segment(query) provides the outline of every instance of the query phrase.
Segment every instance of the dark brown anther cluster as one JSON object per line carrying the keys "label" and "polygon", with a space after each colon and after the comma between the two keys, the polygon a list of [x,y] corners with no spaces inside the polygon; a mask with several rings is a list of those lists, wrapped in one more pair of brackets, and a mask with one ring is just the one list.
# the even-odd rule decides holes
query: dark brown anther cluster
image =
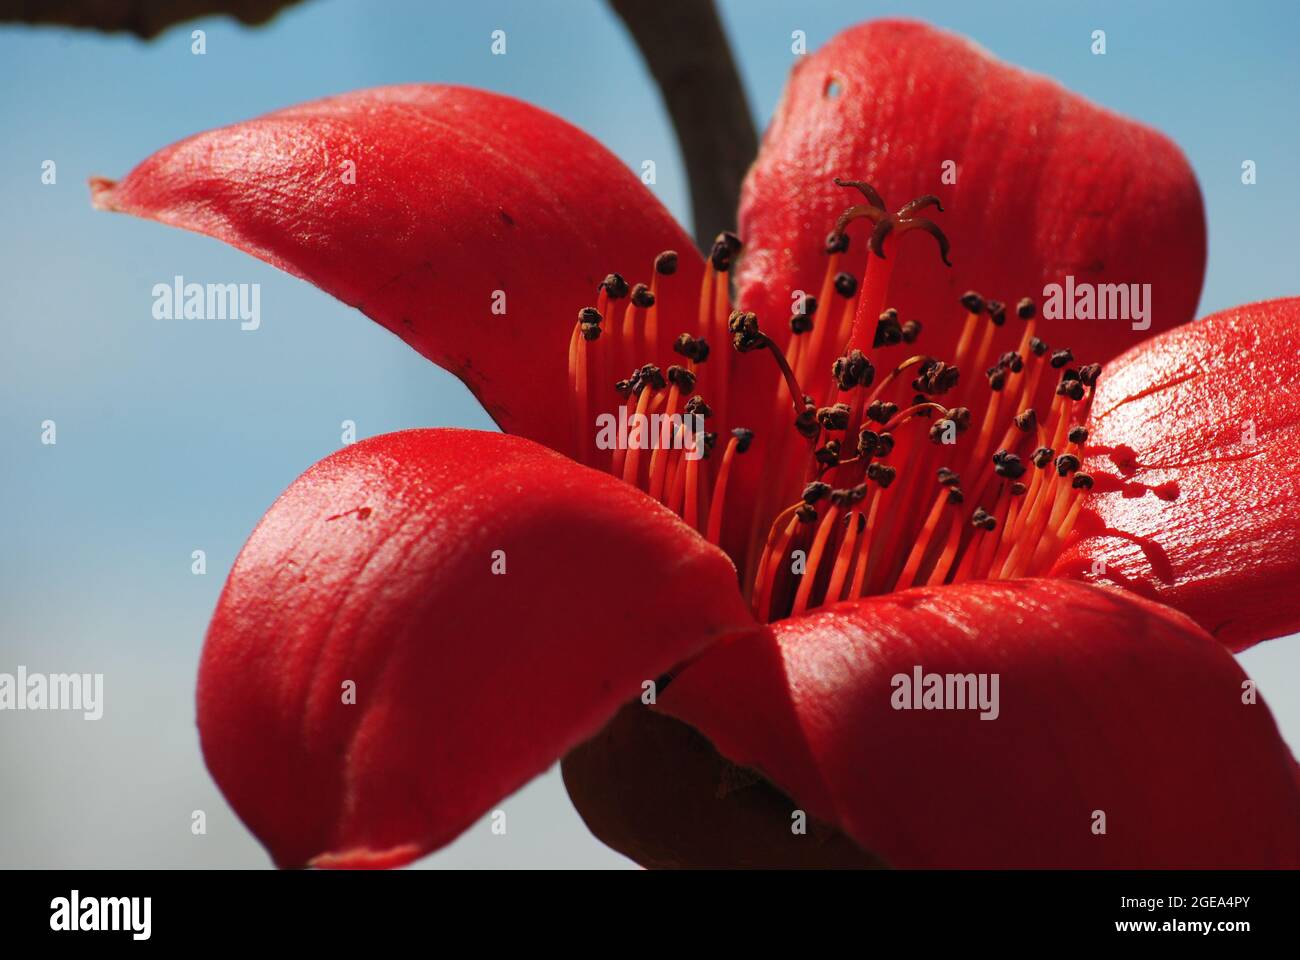
{"label": "dark brown anther cluster", "polygon": [[736,447],[737,454],[742,454],[747,452],[751,445],[754,437],[754,432],[746,428],[734,428],[731,432],[737,442]]}
{"label": "dark brown anther cluster", "polygon": [[898,311],[890,307],[880,314],[873,340],[873,347],[890,346],[898,344],[902,341],[902,330],[898,317]]}
{"label": "dark brown anther cluster", "polygon": [[756,313],[734,310],[728,318],[728,329],[732,337],[733,345],[737,352],[744,353],[766,345],[766,338],[760,332]]}
{"label": "dark brown anther cluster", "polygon": [[876,432],[864,427],[860,431],[857,444],[857,453],[864,458],[869,458],[874,455],[879,448],[880,444],[880,436]]}
{"label": "dark brown anther cluster", "polygon": [[724,231],[718,235],[713,244],[710,254],[710,261],[714,269],[719,272],[725,272],[729,271],[734,261],[735,255],[741,250],[742,246],[740,239],[734,232]]}
{"label": "dark brown anther cluster", "polygon": [[803,490],[801,496],[803,502],[809,505],[814,505],[831,492],[831,488],[829,484],[821,481],[814,481],[807,484]]}
{"label": "dark brown anther cluster", "polygon": [[813,318],[818,306],[818,300],[812,296],[804,296],[800,311],[793,313],[790,319],[790,330],[797,335],[812,331],[814,324]]}
{"label": "dark brown anther cluster", "polygon": [[941,486],[955,486],[959,485],[960,479],[958,474],[950,469],[945,467],[940,467],[936,472],[936,476],[938,481]]}
{"label": "dark brown anther cluster", "polygon": [[1079,369],[1078,373],[1080,381],[1086,386],[1090,388],[1095,386],[1102,369],[1101,364],[1097,363],[1093,363],[1084,366]]}
{"label": "dark brown anther cluster", "polygon": [[917,340],[922,330],[922,326],[920,322],[916,320],[910,320],[902,324],[901,331],[901,338],[904,343],[911,344]]}
{"label": "dark brown anther cluster", "polygon": [[1037,469],[1044,469],[1051,463],[1055,455],[1055,450],[1045,446],[1040,446],[1034,450],[1029,459]]}
{"label": "dark brown anther cluster", "polygon": [[875,375],[874,367],[860,350],[854,349],[844,356],[837,358],[832,365],[832,375],[840,391],[848,391],[860,386],[867,387],[873,383]]}
{"label": "dark brown anther cluster", "polygon": [[826,430],[842,431],[847,429],[851,412],[849,404],[844,403],[838,403],[820,408],[816,412],[817,422]]}
{"label": "dark brown anther cluster", "polygon": [[808,397],[804,397],[805,403],[802,409],[797,415],[794,424],[796,430],[806,439],[815,440],[819,434],[821,429],[818,419],[818,410]]}
{"label": "dark brown anther cluster", "polygon": [[676,251],[668,250],[661,253],[655,258],[654,265],[654,269],[659,275],[668,276],[675,274],[678,267],[678,255]]}
{"label": "dark brown anther cluster", "polygon": [[667,379],[669,383],[675,385],[682,395],[689,397],[694,391],[697,381],[696,375],[685,368],[677,365],[670,365],[667,370]]}
{"label": "dark brown anther cluster", "polygon": [[1056,389],[1056,394],[1065,396],[1074,401],[1080,401],[1084,395],[1084,383],[1080,380],[1078,372],[1072,369],[1067,369],[1062,373],[1062,378]]}
{"label": "dark brown anther cluster", "polygon": [[842,507],[851,505],[860,502],[866,497],[867,487],[865,483],[853,487],[832,490],[830,497],[832,504]]}
{"label": "dark brown anther cluster", "polygon": [[1014,417],[1013,421],[1017,429],[1026,433],[1032,431],[1037,426],[1037,418],[1036,411],[1032,408],[1027,408]]}
{"label": "dark brown anther cluster", "polygon": [[1062,454],[1055,459],[1055,466],[1059,476],[1064,477],[1077,471],[1080,466],[1080,462],[1078,458],[1071,454]]}
{"label": "dark brown anther cluster", "polygon": [[993,466],[996,474],[1007,479],[1015,480],[1024,475],[1026,469],[1020,457],[1002,448],[992,456]]}
{"label": "dark brown anther cluster", "polygon": [[826,444],[814,451],[814,456],[819,465],[825,468],[830,468],[839,464],[841,457],[841,445],[839,440],[831,439]]}
{"label": "dark brown anther cluster", "polygon": [[964,494],[960,488],[954,486],[949,489],[947,493],[947,503],[950,505],[961,505],[964,501]]}
{"label": "dark brown anther cluster", "polygon": [[898,413],[898,406],[892,402],[879,400],[875,400],[867,407],[866,416],[871,420],[883,424],[887,423]]}
{"label": "dark brown anther cluster", "polygon": [[825,248],[825,252],[829,254],[846,252],[849,248],[849,237],[846,233],[833,231],[826,237]]}
{"label": "dark brown anther cluster", "polygon": [[997,522],[996,518],[988,513],[981,507],[977,507],[973,513],[971,519],[971,525],[987,532],[993,531],[997,526]]}
{"label": "dark brown anther cluster", "polygon": [[1072,444],[1081,445],[1087,442],[1088,432],[1086,428],[1080,425],[1076,425],[1071,428],[1068,433],[1068,439]]}
{"label": "dark brown anther cluster", "polygon": [[1005,324],[1006,318],[1006,308],[1003,302],[996,300],[988,300],[985,305],[986,310],[992,323],[996,326],[1001,326]]}
{"label": "dark brown anther cluster", "polygon": [[896,469],[888,465],[876,462],[872,462],[867,466],[866,475],[868,479],[878,484],[882,489],[887,488],[892,484],[897,474]]}
{"label": "dark brown anther cluster", "polygon": [[713,415],[713,411],[700,395],[691,396],[684,406],[685,415],[692,416],[698,415],[704,419],[710,419]]}
{"label": "dark brown anther cluster", "polygon": [[931,397],[943,395],[956,386],[959,380],[959,370],[956,366],[931,358],[925,358],[917,369],[918,376],[912,381],[912,388],[923,394],[923,400]]}
{"label": "dark brown anther cluster", "polygon": [[962,295],[960,299],[961,304],[969,313],[978,315],[983,312],[985,305],[983,297],[975,291],[971,290]]}
{"label": "dark brown anther cluster", "polygon": [[838,294],[847,299],[852,298],[856,292],[857,288],[857,279],[851,274],[847,272],[839,272],[834,279],[834,289]]}
{"label": "dark brown anther cluster", "polygon": [[1055,369],[1060,369],[1065,367],[1074,359],[1071,351],[1067,348],[1054,351],[1050,358],[1050,365]]}
{"label": "dark brown anther cluster", "polygon": [[600,285],[605,291],[610,300],[618,300],[627,296],[629,292],[629,286],[626,280],[620,275],[616,273],[610,273],[602,280]]}
{"label": "dark brown anther cluster", "polygon": [[1079,472],[1075,474],[1071,482],[1072,489],[1082,489],[1089,490],[1093,488],[1094,484],[1093,478],[1088,474]]}
{"label": "dark brown anther cluster", "polygon": [[696,338],[687,333],[683,333],[676,338],[673,347],[673,351],[699,364],[706,361],[709,354],[709,347],[707,341],[702,337]]}
{"label": "dark brown anther cluster", "polygon": [[637,283],[631,290],[631,298],[632,302],[636,307],[644,309],[654,305],[655,301],[655,297],[646,284],[642,283]]}
{"label": "dark brown anther cluster", "polygon": [[586,341],[595,341],[602,334],[600,325],[603,320],[601,313],[595,307],[584,307],[578,313],[581,334]]}
{"label": "dark brown anther cluster", "polygon": [[1041,357],[1048,351],[1049,347],[1047,343],[1038,337],[1032,337],[1030,340],[1030,348],[1032,353],[1037,357]]}
{"label": "dark brown anther cluster", "polygon": [[1017,302],[1016,309],[1017,316],[1021,319],[1026,321],[1033,318],[1036,313],[1036,307],[1034,302],[1030,297],[1025,297]]}
{"label": "dark brown anther cluster", "polygon": [[645,387],[649,386],[654,389],[663,389],[666,385],[666,380],[660,368],[653,364],[646,364],[633,372],[628,381],[630,392],[639,395]]}

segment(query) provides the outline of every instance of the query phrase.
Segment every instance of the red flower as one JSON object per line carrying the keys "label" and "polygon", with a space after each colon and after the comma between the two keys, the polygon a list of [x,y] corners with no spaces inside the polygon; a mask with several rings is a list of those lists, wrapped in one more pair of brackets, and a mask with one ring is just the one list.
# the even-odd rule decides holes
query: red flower
{"label": "red flower", "polygon": [[[849,31],[800,64],[744,189],[739,238],[723,234],[704,262],[651,194],[602,147],[558,118],[508,98],[451,86],[398,86],[331,98],[195,137],[156,153],[119,183],[94,182],[95,204],[213,235],[324,287],[465,380],[509,436],[450,430],[411,431],[363,440],[311,467],[271,508],[236,561],[209,630],[198,682],[199,725],[207,764],[233,806],[281,865],[389,866],[447,843],[497,801],[563,755],[569,792],[596,834],[646,864],[1134,865],[1295,865],[1300,858],[1300,789],[1295,762],[1229,651],[1300,627],[1300,606],[1291,598],[1300,510],[1284,429],[1296,419],[1300,299],[1253,305],[1190,323],[1203,275],[1205,240],[1200,192],[1182,154],[1166,139],[922,25],[883,21]],[[1015,298],[1063,284],[1151,284],[1130,320],[1063,319]],[[616,413],[707,416],[696,446],[687,419],[667,449],[606,448]],[[1096,365],[1158,330],[1100,374]],[[1046,575],[1114,581],[1126,591]],[[340,180],[341,161],[355,161],[355,183]]]}

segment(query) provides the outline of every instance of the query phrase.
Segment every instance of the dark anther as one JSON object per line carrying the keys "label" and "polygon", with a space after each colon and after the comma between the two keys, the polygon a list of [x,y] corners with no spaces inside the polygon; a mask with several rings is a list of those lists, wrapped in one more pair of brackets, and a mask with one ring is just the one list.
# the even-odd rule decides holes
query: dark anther
{"label": "dark anther", "polygon": [[678,265],[678,255],[676,251],[668,250],[661,253],[655,258],[654,266],[655,271],[660,275],[671,275],[676,272]]}
{"label": "dark anther", "polygon": [[680,394],[690,396],[696,386],[697,378],[695,374],[683,367],[676,365],[670,365],[667,370],[667,378],[668,382],[678,387]]}
{"label": "dark anther", "polygon": [[743,454],[750,448],[754,435],[752,430],[745,428],[734,428],[731,435],[737,440],[736,451],[739,454]]}
{"label": "dark anther", "polygon": [[582,337],[587,341],[593,341],[599,338],[601,334],[601,329],[599,325],[595,324],[582,324],[580,329]]}
{"label": "dark anther", "polygon": [[874,380],[875,368],[860,350],[854,349],[845,356],[837,358],[832,365],[832,375],[840,391],[847,391],[860,386],[870,386]]}
{"label": "dark anther", "polygon": [[1055,369],[1060,369],[1068,365],[1073,359],[1073,354],[1068,348],[1054,351],[1050,358],[1050,364]]}
{"label": "dark anther", "polygon": [[871,457],[880,446],[880,439],[878,434],[868,428],[862,428],[859,435],[857,446],[858,453],[863,457]]}
{"label": "dark anther", "polygon": [[726,272],[730,270],[735,254],[739,252],[742,246],[740,239],[735,233],[728,231],[722,231],[715,240],[710,255],[710,261],[714,269],[719,272]]}
{"label": "dark anther", "polygon": [[794,423],[795,429],[804,437],[811,440],[816,438],[820,432],[820,428],[817,417],[817,410],[814,405],[808,404],[797,415]]}
{"label": "dark anther", "polygon": [[1006,370],[999,366],[995,366],[986,371],[990,389],[996,392],[1000,391],[1004,388],[1006,380]]}
{"label": "dark anther", "polygon": [[1051,463],[1055,455],[1054,450],[1044,446],[1040,446],[1034,450],[1030,457],[1031,461],[1036,468],[1043,469]]}
{"label": "dark anther", "polygon": [[825,246],[825,252],[829,254],[846,252],[849,247],[849,237],[847,233],[842,233],[833,231],[827,236]]}
{"label": "dark anther", "polygon": [[931,408],[922,405],[930,403],[930,398],[923,394],[915,394],[911,401],[910,406],[917,406],[922,407],[912,415],[918,418],[929,419],[933,414]]}
{"label": "dark anther", "polygon": [[609,299],[614,300],[621,299],[629,294],[629,287],[627,281],[620,275],[616,273],[610,273],[602,280],[601,285],[605,290]]}
{"label": "dark anther", "polygon": [[740,353],[744,353],[756,348],[765,346],[766,342],[765,337],[760,333],[757,317],[753,312],[744,312],[736,310],[731,313],[728,320],[728,329],[731,334],[734,348]]}
{"label": "dark anther", "polygon": [[600,324],[603,320],[602,314],[595,307],[584,307],[578,313],[578,319],[580,323],[587,324]]}
{"label": "dark anther", "polygon": [[964,493],[957,487],[951,487],[947,493],[947,503],[950,505],[959,505],[963,503],[964,499]]}
{"label": "dark anther", "polygon": [[876,455],[879,459],[884,459],[891,453],[895,445],[895,440],[891,432],[881,432],[878,436],[878,445]]}
{"label": "dark anther", "polygon": [[969,313],[976,314],[982,313],[985,305],[983,297],[975,291],[971,290],[966,292],[961,298],[961,304]]}
{"label": "dark anther", "polygon": [[703,446],[702,457],[705,459],[709,458],[716,444],[717,438],[716,432],[705,432],[703,436]]}
{"label": "dark anther", "polygon": [[1028,432],[1032,430],[1036,427],[1037,422],[1036,411],[1032,408],[1028,408],[1015,416],[1014,421],[1015,426],[1022,432]]}
{"label": "dark anther", "polygon": [[623,379],[615,382],[615,389],[622,398],[627,399],[632,393],[632,381],[628,379]]}
{"label": "dark anther", "polygon": [[1072,479],[1072,488],[1077,489],[1092,489],[1094,484],[1093,478],[1089,475],[1085,473],[1076,473]]}
{"label": "dark anther", "polygon": [[996,300],[988,300],[985,306],[991,321],[995,326],[1001,326],[1005,323],[1006,317],[1006,308],[1003,302]]}
{"label": "dark anther", "polygon": [[830,485],[820,481],[813,481],[806,485],[801,495],[802,500],[809,505],[815,504],[824,497],[831,491]]}
{"label": "dark anther", "polygon": [[818,518],[816,511],[813,507],[805,504],[796,509],[796,516],[801,524],[809,524],[815,522]]}
{"label": "dark anther", "polygon": [[985,531],[992,531],[996,528],[997,524],[996,518],[990,514],[981,507],[977,507],[971,518],[971,525]]}
{"label": "dark anther", "polygon": [[995,467],[995,473],[1005,478],[1015,480],[1022,476],[1026,469],[1019,456],[1006,450],[1000,450],[992,457]]}
{"label": "dark anther", "polygon": [[[860,484],[851,488],[834,489],[831,494],[831,502],[839,506],[848,506],[859,502],[865,498],[867,489],[865,484]],[[849,517],[845,517],[846,522]]]}
{"label": "dark anther", "polygon": [[1049,348],[1048,343],[1037,337],[1032,337],[1030,341],[1030,348],[1035,356],[1040,357],[1044,355]]}
{"label": "dark anther", "polygon": [[1027,485],[1021,482],[1014,482],[1009,486],[1009,491],[1012,496],[1022,496],[1026,493],[1028,488]]}
{"label": "dark anther", "polygon": [[896,309],[890,308],[880,314],[873,340],[873,347],[890,346],[898,344],[902,339],[902,329],[898,319],[898,313]]}
{"label": "dark anther", "polygon": [[1087,387],[1094,387],[1101,372],[1102,368],[1100,364],[1095,363],[1081,367],[1079,371],[1079,378]]}
{"label": "dark anther", "polygon": [[912,388],[929,397],[942,395],[956,386],[959,380],[959,369],[955,366],[927,357],[918,368],[918,375],[912,382]]}
{"label": "dark anther", "polygon": [[1016,312],[1018,317],[1023,320],[1028,320],[1034,317],[1036,312],[1036,307],[1034,301],[1028,297],[1024,297],[1016,304]]}
{"label": "dark anther", "polygon": [[712,418],[713,412],[709,406],[700,395],[691,396],[684,406],[684,411],[686,415],[694,416],[697,415],[705,419]]}
{"label": "dark anther", "polygon": [[709,354],[709,347],[704,338],[696,338],[687,333],[683,333],[676,338],[673,345],[673,351],[698,363],[704,362]]}
{"label": "dark anther", "polygon": [[847,299],[853,297],[857,289],[857,280],[851,273],[845,272],[839,272],[834,279],[834,287],[836,292]]}
{"label": "dark anther", "polygon": [[1070,429],[1067,436],[1070,442],[1077,445],[1081,445],[1087,442],[1088,432],[1086,428],[1082,426],[1076,425]]}
{"label": "dark anther", "polygon": [[998,362],[999,366],[1009,370],[1014,373],[1020,373],[1023,368],[1023,360],[1020,354],[1014,351],[1008,351],[1000,356]]}
{"label": "dark anther", "polygon": [[818,463],[825,467],[833,467],[839,464],[841,453],[841,446],[839,440],[831,439],[823,446],[814,451],[814,456]]}
{"label": "dark anther", "polygon": [[1057,387],[1056,394],[1065,396],[1074,401],[1078,401],[1082,399],[1084,395],[1084,387],[1082,381],[1078,379],[1077,375],[1073,377],[1064,377]]}
{"label": "dark anther", "polygon": [[970,427],[972,420],[972,415],[970,410],[965,407],[955,407],[949,409],[946,414],[946,418],[953,421],[956,425],[959,433],[963,433]]}
{"label": "dark anther", "polygon": [[653,364],[646,364],[633,373],[633,389],[639,394],[644,387],[648,385],[655,389],[661,389],[666,386],[666,380],[660,368]]}
{"label": "dark anther", "polygon": [[806,314],[793,314],[789,321],[789,326],[793,334],[800,335],[808,332],[812,330],[814,325],[813,318]]}
{"label": "dark anther", "polygon": [[1062,454],[1056,458],[1055,465],[1059,476],[1064,477],[1078,470],[1080,466],[1080,462],[1078,458],[1070,454]]}
{"label": "dark anther", "polygon": [[896,476],[896,469],[890,466],[876,462],[873,462],[868,465],[866,472],[867,478],[875,482],[882,488],[887,488],[894,480]]}
{"label": "dark anther", "polygon": [[826,430],[847,430],[850,414],[850,406],[845,403],[837,403],[833,405],[821,408],[816,411],[817,422]]}
{"label": "dark anther", "polygon": [[950,469],[945,467],[940,467],[937,471],[937,479],[940,485],[945,486],[957,486],[959,483],[959,475]]}
{"label": "dark anther", "polygon": [[633,304],[639,308],[648,308],[654,305],[655,301],[655,297],[646,284],[642,283],[638,283],[631,289],[631,299]]}
{"label": "dark anther", "polygon": [[869,419],[882,424],[888,423],[897,413],[898,409],[897,405],[891,402],[879,400],[875,400],[868,406],[866,414]]}
{"label": "dark anther", "polygon": [[[850,502],[855,503],[860,502],[865,499],[868,489],[865,482],[855,486],[850,489]],[[861,532],[862,527],[865,517],[859,515],[859,532]]]}
{"label": "dark anther", "polygon": [[955,436],[959,431],[955,422],[947,418],[941,418],[933,424],[929,431],[929,437],[932,442],[936,444],[942,444],[951,436]]}
{"label": "dark anther", "polygon": [[922,330],[922,326],[920,322],[915,320],[910,320],[902,324],[901,331],[901,336],[904,343],[912,344],[917,340]]}

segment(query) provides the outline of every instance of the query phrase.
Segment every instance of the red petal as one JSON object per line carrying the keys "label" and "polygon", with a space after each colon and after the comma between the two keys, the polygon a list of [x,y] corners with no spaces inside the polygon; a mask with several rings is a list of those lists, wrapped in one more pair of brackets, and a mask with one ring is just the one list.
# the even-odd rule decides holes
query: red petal
{"label": "red petal", "polygon": [[[655,254],[669,248],[678,250],[681,276],[672,284],[692,304],[703,265],[690,240],[635,175],[596,141],[561,119],[509,97],[459,87],[412,85],[365,90],[296,106],[240,124],[200,134],[153,154],[120,182],[91,181],[96,205],[212,235],[314,284],[370,316],[465,382],[503,429],[569,451],[571,426],[556,404],[567,404],[567,348],[578,309],[595,303],[598,282],[611,270],[647,280]],[[505,315],[493,312],[495,290],[505,292]],[[355,162],[355,184],[343,182],[346,160]]]}
{"label": "red petal", "polygon": [[1300,410],[1300,297],[1247,305],[1215,314],[1137,347],[1105,369],[1092,410],[1088,447],[1094,451],[1083,467],[1098,480],[1078,527],[1082,539],[1064,552],[1053,573],[1116,582],[1184,611],[1233,650],[1300,630],[1300,553],[1295,544],[1300,531],[1300,470],[1296,462],[1296,431]]}
{"label": "red petal", "polygon": [[[775,624],[770,634],[721,645],[687,668],[659,700],[660,707],[697,727],[732,761],[758,768],[813,813],[840,825],[855,840],[893,865],[917,867],[1278,866],[1300,864],[1300,797],[1290,756],[1265,705],[1243,703],[1243,673],[1229,652],[1180,614],[1124,592],[1064,581],[1025,580],[918,589],[839,606]],[[986,720],[975,710],[894,710],[895,675],[911,676],[918,665],[928,674],[998,674],[998,717]],[[1097,810],[1105,812],[1105,835],[1092,833]]]}
{"label": "red petal", "polygon": [[[1206,249],[1203,204],[1193,173],[1179,149],[1163,135],[1083,100],[1047,79],[1001,63],[961,37],[914,22],[882,20],[849,29],[798,64],[742,192],[740,231],[748,244],[738,277],[745,306],[780,321],[790,313],[790,290],[818,291],[825,266],[824,240],[839,213],[863,198],[832,183],[832,177],[869,181],[893,209],[922,194],[938,194],[946,212],[927,211],[951,239],[953,269],[945,268],[929,237],[910,237],[893,246],[897,260],[889,303],[927,326],[920,342],[927,353],[950,358],[961,324],[960,295],[969,288],[1011,304],[1073,274],[1078,282],[1151,283],[1155,308],[1153,331],[1192,319],[1201,287]],[[1108,359],[1144,336],[1124,321],[1040,321],[1039,335],[1054,346],[1075,348],[1083,362]],[[855,274],[861,279],[867,235],[861,225],[850,227]],[[994,347],[1012,350],[1021,333],[1013,318]],[[957,184],[941,182],[946,161],[957,163]],[[839,96],[827,95],[831,82],[839,84]]]}
{"label": "red petal", "polygon": [[[309,469],[273,505],[237,559],[208,632],[198,684],[198,720],[206,763],[231,804],[280,865],[393,866],[447,843],[490,807],[594,732],[626,701],[675,663],[718,638],[753,628],[728,559],[665,510],[628,485],[519,438],[458,430],[417,430],[381,436],[351,445]],[[493,573],[494,551],[504,551],[505,575]],[[346,680],[355,683],[355,704],[345,703]]]}

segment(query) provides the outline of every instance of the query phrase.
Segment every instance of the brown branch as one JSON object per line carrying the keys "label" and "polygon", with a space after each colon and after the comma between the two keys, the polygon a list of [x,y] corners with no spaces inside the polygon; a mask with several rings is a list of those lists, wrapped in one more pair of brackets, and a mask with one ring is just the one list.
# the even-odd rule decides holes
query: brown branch
{"label": "brown branch", "polygon": [[632,34],[662,95],[676,130],[689,181],[696,242],[705,251],[719,231],[734,228],[741,181],[757,150],[757,135],[732,54],[713,0],[608,0]]}

